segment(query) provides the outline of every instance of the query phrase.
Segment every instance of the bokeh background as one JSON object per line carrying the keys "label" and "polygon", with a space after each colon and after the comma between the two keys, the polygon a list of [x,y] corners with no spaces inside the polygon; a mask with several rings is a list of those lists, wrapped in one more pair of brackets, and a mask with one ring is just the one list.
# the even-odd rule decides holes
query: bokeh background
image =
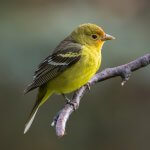
{"label": "bokeh background", "polygon": [[86,94],[82,100],[80,107],[71,117],[67,125],[67,135],[60,139],[55,135],[55,130],[50,125],[53,117],[60,108],[64,105],[64,99],[60,96],[53,96],[40,110],[29,132],[23,136],[24,125],[35,100],[36,90],[27,95],[23,95],[23,91],[27,84],[32,80],[32,76],[37,66],[46,56],[50,54],[60,41],[66,37],[77,25],[88,22],[100,25],[106,32],[115,36],[116,40],[110,41],[105,44],[103,48],[103,60],[101,70],[108,67],[112,67],[123,64],[145,54],[150,52],[150,1],[146,0],[78,0],[54,0],[6,0],[0,2],[0,113],[0,149],[3,150],[61,150],[89,150],[93,149],[108,150],[150,150],[150,68],[149,66],[133,73],[130,79],[124,87],[120,87],[121,79],[117,78],[111,79],[100,83],[91,88],[91,92]]}

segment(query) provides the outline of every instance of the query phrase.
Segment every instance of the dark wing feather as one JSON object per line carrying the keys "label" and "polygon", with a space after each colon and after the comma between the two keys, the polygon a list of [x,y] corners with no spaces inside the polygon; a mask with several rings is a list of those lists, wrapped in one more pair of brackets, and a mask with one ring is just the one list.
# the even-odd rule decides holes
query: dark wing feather
{"label": "dark wing feather", "polygon": [[[79,61],[81,52],[81,45],[80,45],[76,43],[70,43],[70,41],[68,45],[67,43],[64,47],[63,43],[60,43],[59,48],[59,52],[57,49],[57,51],[55,50],[53,54],[49,56],[39,65],[37,70],[35,71],[33,79],[33,82],[26,88],[24,92],[26,93],[36,88],[41,86],[46,83],[50,80],[56,77],[62,72],[74,64]],[[62,50],[61,48],[62,46]]]}

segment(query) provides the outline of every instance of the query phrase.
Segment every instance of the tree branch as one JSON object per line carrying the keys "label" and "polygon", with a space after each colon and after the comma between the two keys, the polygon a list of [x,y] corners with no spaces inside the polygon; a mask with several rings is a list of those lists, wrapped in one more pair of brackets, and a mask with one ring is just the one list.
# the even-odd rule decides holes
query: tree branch
{"label": "tree branch", "polygon": [[129,81],[129,77],[130,77],[132,72],[137,70],[150,64],[150,53],[149,53],[135,60],[123,65],[112,68],[108,68],[98,73],[89,81],[87,85],[82,86],[80,89],[75,92],[71,101],[71,103],[74,105],[69,104],[65,104],[65,105],[57,114],[54,118],[52,123],[51,126],[55,126],[56,131],[56,135],[59,137],[61,137],[65,135],[65,130],[67,121],[74,110],[78,109],[80,102],[81,98],[83,97],[85,93],[89,88],[91,86],[97,83],[105,80],[108,79],[119,76],[122,78],[122,82],[121,85],[123,86],[128,79]]}

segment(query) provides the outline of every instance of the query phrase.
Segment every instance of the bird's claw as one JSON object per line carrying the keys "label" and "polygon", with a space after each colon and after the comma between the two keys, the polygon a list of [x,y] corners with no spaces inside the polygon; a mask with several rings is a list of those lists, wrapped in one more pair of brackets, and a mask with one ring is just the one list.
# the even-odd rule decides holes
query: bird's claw
{"label": "bird's claw", "polygon": [[75,104],[73,102],[69,101],[67,101],[67,105],[68,104],[72,106],[74,111],[76,110]]}

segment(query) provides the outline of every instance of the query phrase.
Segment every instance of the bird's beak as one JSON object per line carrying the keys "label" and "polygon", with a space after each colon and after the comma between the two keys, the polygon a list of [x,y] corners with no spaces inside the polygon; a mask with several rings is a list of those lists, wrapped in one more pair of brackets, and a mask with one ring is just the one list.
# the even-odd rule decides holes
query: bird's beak
{"label": "bird's beak", "polygon": [[106,35],[101,39],[103,41],[112,40],[116,38],[108,34],[104,34]]}

